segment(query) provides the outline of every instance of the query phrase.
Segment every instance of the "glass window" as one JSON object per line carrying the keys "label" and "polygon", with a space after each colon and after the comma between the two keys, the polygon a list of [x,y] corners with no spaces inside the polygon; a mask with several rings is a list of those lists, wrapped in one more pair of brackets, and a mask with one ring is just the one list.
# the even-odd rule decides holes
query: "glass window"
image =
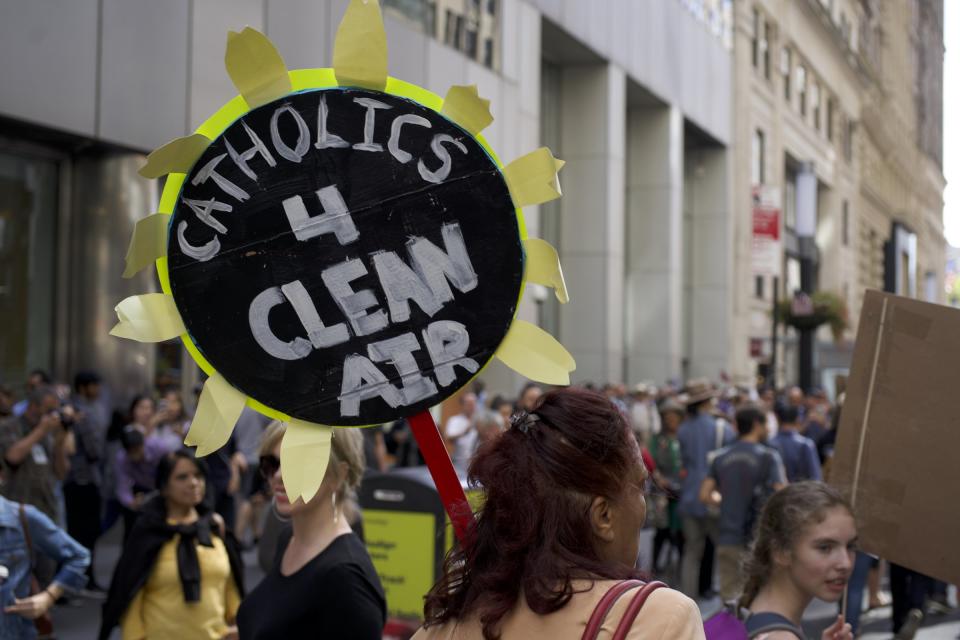
{"label": "glass window", "polygon": [[762,74],[765,79],[770,79],[770,59],[769,44],[768,40],[769,36],[769,23],[764,18],[761,22],[761,30],[759,42],[760,56],[760,65]]}
{"label": "glass window", "polygon": [[0,329],[0,380],[11,382],[24,380],[27,372],[35,368],[51,369],[52,361],[56,254],[55,246],[58,199],[58,168],[55,162],[22,156],[0,151]]}
{"label": "glass window", "polygon": [[754,291],[754,295],[756,299],[763,299],[765,296],[765,278],[761,275],[756,275],[754,284],[755,288]]}
{"label": "glass window", "polygon": [[807,79],[805,66],[801,64],[796,67],[796,85],[799,101],[800,114],[805,116],[807,112]]}
{"label": "glass window", "polygon": [[827,98],[826,115],[826,133],[828,141],[833,142],[833,124],[835,107],[833,98]]}
{"label": "glass window", "polygon": [[810,88],[810,99],[812,107],[813,121],[813,125],[816,130],[819,131],[821,127],[821,111],[820,104],[821,100],[820,91],[820,86],[816,81],[812,81]]}
{"label": "glass window", "polygon": [[752,146],[751,185],[759,185],[765,183],[765,173],[764,169],[765,163],[765,137],[762,130],[758,129],[754,132]]}
{"label": "glass window", "polygon": [[439,3],[435,0],[380,0],[384,10],[407,24],[459,51],[473,60],[495,70],[499,67],[498,47],[501,27],[498,13],[501,5],[497,0],[463,0]]}
{"label": "glass window", "polygon": [[849,246],[849,202],[845,199],[842,203],[842,217],[841,226],[842,246]]}
{"label": "glass window", "polygon": [[846,118],[844,123],[843,140],[844,156],[846,163],[852,163],[853,159],[853,148],[854,144],[853,140],[854,134],[854,122],[850,118]]}
{"label": "glass window", "polygon": [[785,46],[781,51],[780,66],[780,70],[783,81],[784,89],[784,97],[787,101],[791,100],[791,75],[792,59],[791,50]]}
{"label": "glass window", "polygon": [[783,207],[784,207],[784,224],[787,229],[795,230],[796,224],[796,173],[788,167],[786,172]]}
{"label": "glass window", "polygon": [[752,49],[752,63],[755,69],[759,67],[759,44],[761,19],[761,15],[758,9],[754,8],[753,11],[753,26]]}

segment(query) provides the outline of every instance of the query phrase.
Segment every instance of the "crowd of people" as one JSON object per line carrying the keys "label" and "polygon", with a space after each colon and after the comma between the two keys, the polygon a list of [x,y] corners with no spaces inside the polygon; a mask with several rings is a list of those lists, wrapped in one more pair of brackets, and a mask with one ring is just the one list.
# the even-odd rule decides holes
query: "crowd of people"
{"label": "crowd of people", "polygon": [[[486,491],[470,552],[458,548],[448,558],[443,577],[426,597],[424,638],[562,635],[570,624],[614,630],[625,624],[646,630],[628,637],[702,638],[702,622],[693,600],[714,597],[737,604],[750,629],[799,631],[800,616],[813,597],[835,602],[848,591],[847,613],[825,632],[823,638],[848,638],[858,631],[865,591],[868,608],[884,606],[879,560],[855,550],[856,528],[852,508],[822,481],[830,466],[842,407],[821,391],[754,389],[690,379],[685,385],[581,385],[551,392],[529,383],[515,397],[491,396],[480,379],[457,397],[457,410],[439,425],[457,472]],[[71,389],[35,370],[20,397],[0,386],[0,596],[0,638],[30,638],[50,633],[49,609],[62,597],[104,599],[101,639],[119,626],[123,638],[245,638],[306,637],[304,629],[326,629],[325,637],[378,637],[386,619],[385,594],[364,546],[356,490],[365,473],[424,464],[406,420],[377,428],[338,430],[329,468],[316,496],[308,504],[286,500],[279,457],[284,426],[245,409],[226,447],[200,460],[182,445],[192,420],[185,401],[175,389],[134,398],[123,413],[106,404],[98,374],[79,371]],[[948,609],[946,585],[896,565],[890,565],[894,633],[911,639],[925,612]],[[115,525],[122,526],[124,545],[110,585],[97,584],[92,567],[98,540]],[[245,592],[242,549],[257,546],[265,579]],[[652,576],[680,588],[656,590],[635,580]],[[639,550],[639,529],[652,529],[652,549]]]}

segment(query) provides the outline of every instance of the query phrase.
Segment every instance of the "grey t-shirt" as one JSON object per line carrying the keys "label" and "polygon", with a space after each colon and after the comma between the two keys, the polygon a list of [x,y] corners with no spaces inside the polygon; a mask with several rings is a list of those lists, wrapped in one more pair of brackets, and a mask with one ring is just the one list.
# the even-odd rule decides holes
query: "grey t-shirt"
{"label": "grey t-shirt", "polygon": [[744,545],[749,542],[752,526],[766,498],[772,492],[774,485],[785,483],[782,462],[777,452],[766,446],[741,440],[721,451],[714,460],[708,475],[713,478],[722,497],[717,544],[723,545]]}

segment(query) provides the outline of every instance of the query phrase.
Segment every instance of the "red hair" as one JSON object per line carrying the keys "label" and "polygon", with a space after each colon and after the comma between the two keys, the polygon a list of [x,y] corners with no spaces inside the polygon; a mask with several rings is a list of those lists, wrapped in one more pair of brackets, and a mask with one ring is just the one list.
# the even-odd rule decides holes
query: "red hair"
{"label": "red hair", "polygon": [[[446,557],[443,576],[425,597],[425,625],[430,626],[476,614],[481,622],[484,638],[498,638],[500,620],[515,607],[522,592],[532,611],[543,616],[563,608],[573,596],[573,579],[621,579],[643,576],[633,567],[606,563],[597,555],[589,510],[595,496],[617,499],[640,461],[637,446],[624,417],[604,395],[583,389],[567,388],[549,392],[540,399],[525,431],[516,425],[480,449],[469,467],[469,479],[484,488],[485,499],[466,551],[456,547]],[[525,421],[523,412],[514,419],[515,425]]]}

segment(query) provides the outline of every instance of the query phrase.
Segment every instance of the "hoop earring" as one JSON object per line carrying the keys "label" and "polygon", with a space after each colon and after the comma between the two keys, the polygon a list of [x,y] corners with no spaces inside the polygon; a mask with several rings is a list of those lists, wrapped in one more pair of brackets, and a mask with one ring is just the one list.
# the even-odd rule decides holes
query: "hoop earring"
{"label": "hoop earring", "polygon": [[336,498],[336,493],[335,490],[332,494],[332,502],[334,518],[334,524],[338,523],[339,518],[339,514],[337,509]]}
{"label": "hoop earring", "polygon": [[290,522],[291,518],[290,516],[285,516],[280,513],[277,507],[276,497],[271,499],[271,509],[274,516],[277,520],[283,523],[287,523]]}

